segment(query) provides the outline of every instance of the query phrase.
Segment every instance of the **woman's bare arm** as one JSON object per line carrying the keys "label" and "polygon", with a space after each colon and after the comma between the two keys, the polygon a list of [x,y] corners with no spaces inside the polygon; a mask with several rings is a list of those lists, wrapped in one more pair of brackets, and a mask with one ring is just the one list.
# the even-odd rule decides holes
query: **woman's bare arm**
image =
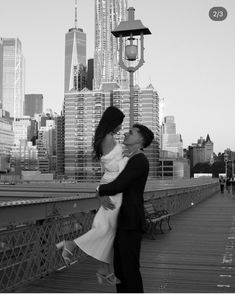
{"label": "woman's bare arm", "polygon": [[102,152],[103,156],[109,153],[114,147],[116,143],[114,139],[112,134],[110,133],[108,134],[107,134],[103,140],[102,145],[101,143]]}

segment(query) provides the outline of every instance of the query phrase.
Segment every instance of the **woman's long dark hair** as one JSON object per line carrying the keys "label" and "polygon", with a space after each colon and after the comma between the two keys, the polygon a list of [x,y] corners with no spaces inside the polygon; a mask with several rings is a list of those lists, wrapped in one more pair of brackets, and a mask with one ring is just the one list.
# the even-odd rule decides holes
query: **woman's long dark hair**
{"label": "woman's long dark hair", "polygon": [[110,106],[104,112],[97,127],[96,128],[93,143],[93,153],[94,159],[95,159],[99,160],[102,155],[102,150],[101,145],[103,140],[108,133],[112,132],[120,125],[121,125],[125,116],[122,111],[117,108],[118,107]]}

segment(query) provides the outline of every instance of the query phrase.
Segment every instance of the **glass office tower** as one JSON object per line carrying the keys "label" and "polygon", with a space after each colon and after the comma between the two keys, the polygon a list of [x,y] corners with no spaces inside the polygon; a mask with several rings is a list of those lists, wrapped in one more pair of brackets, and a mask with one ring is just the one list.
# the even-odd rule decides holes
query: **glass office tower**
{"label": "glass office tower", "polygon": [[77,28],[77,2],[75,5],[75,27],[70,29],[67,34],[66,32],[65,39],[65,63],[64,86],[64,93],[68,92],[72,90],[76,90],[79,91],[86,87],[87,80],[86,75],[86,35],[81,28]]}
{"label": "glass office tower", "polygon": [[[146,126],[152,130],[154,134],[154,139],[152,143],[145,151],[150,163],[149,178],[155,178],[157,173],[157,161],[159,160],[160,144],[160,138],[159,115],[159,96],[157,92],[151,84],[145,88],[141,88],[136,85],[134,89],[134,123],[138,123],[142,124]],[[129,89],[125,90],[119,89],[113,90],[113,105],[117,107],[124,112],[125,118],[123,124],[123,132],[129,130],[130,96]],[[121,141],[124,139],[120,137]]]}
{"label": "glass office tower", "polygon": [[34,117],[35,114],[41,114],[43,111],[43,95],[41,94],[25,94],[24,109],[24,115],[27,116]]}
{"label": "glass office tower", "polygon": [[[122,135],[116,137],[117,140],[123,141],[123,132],[129,130],[129,106],[130,108],[129,98],[130,94],[128,89],[122,89],[115,83],[104,83],[100,90],[94,91],[82,90],[84,91],[66,93],[65,98],[65,173],[69,178],[73,178],[79,181],[98,181],[101,177],[102,171],[100,163],[93,160],[92,155],[92,145],[95,129],[104,111],[108,106],[113,105],[117,107],[124,112],[125,116],[121,133]],[[135,87],[134,102],[134,121],[141,123],[147,126],[154,132],[155,138],[153,143],[145,150],[150,162],[150,170],[149,177],[152,178],[156,177],[156,172],[157,162],[159,158],[159,139],[160,135],[159,128],[159,99],[157,91],[151,85],[146,88],[142,89]]]}
{"label": "glass office tower", "polygon": [[120,68],[118,64],[118,40],[112,35],[111,31],[113,31],[120,22],[120,21],[127,20],[127,0],[95,0],[95,43],[94,66],[94,89],[100,89],[103,82],[116,82],[123,87],[127,87],[128,83],[128,76],[127,72]]}
{"label": "glass office tower", "polygon": [[98,91],[89,91],[86,90],[78,92],[65,93],[65,168],[65,175],[78,181],[85,181],[90,182],[99,180],[101,177],[101,168],[100,163],[94,161],[92,152],[93,150],[92,145],[95,129],[104,111],[110,104],[110,91],[106,92]]}
{"label": "glass office tower", "polygon": [[2,108],[10,113],[10,117],[15,119],[23,116],[24,99],[25,77],[25,63],[24,58],[22,54],[22,46],[20,40],[17,38],[3,38],[0,45],[1,49],[0,50],[0,73],[2,74],[0,90],[0,99]]}

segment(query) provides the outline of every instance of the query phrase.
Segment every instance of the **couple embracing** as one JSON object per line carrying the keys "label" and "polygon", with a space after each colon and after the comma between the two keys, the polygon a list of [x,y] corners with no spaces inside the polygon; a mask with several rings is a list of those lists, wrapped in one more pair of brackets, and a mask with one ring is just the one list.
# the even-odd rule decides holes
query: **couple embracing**
{"label": "couple embracing", "polygon": [[[93,147],[95,158],[99,160],[104,168],[104,174],[97,189],[96,194],[100,201],[100,207],[97,212],[90,230],[72,241],[63,241],[58,248],[63,247],[62,257],[68,266],[74,250],[77,246],[90,256],[100,261],[100,266],[97,271],[96,275],[99,283],[105,282],[111,284],[116,284],[117,292],[124,293],[144,293],[139,261],[142,237],[144,230],[145,224],[143,195],[149,171],[149,161],[142,150],[150,145],[154,137],[152,131],[145,126],[140,124],[134,124],[127,134],[125,132],[123,144],[127,147],[129,154],[126,158],[123,155],[122,145],[116,142],[114,138],[115,134],[120,131],[123,120],[125,116],[118,108],[110,105],[104,112],[95,132]],[[114,269],[114,274],[112,271],[112,264]]]}

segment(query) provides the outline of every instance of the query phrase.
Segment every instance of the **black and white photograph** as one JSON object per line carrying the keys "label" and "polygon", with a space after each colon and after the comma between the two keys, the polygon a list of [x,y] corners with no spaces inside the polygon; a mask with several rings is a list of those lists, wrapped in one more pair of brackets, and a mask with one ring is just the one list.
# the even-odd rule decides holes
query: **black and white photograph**
{"label": "black and white photograph", "polygon": [[235,58],[235,0],[21,0],[0,0],[0,293],[235,293]]}

